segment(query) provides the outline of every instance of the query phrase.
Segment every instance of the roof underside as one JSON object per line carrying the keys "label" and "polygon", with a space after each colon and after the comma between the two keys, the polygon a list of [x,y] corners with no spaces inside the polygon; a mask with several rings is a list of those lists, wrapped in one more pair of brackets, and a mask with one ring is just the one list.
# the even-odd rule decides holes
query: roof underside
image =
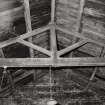
{"label": "roof underside", "polygon": [[[56,0],[56,4],[55,19],[57,25],[55,33],[57,37],[55,40],[57,40],[56,49],[50,46],[55,45],[53,41],[51,43],[50,34],[50,28],[54,31],[54,27],[52,25],[45,27],[50,21],[51,15],[51,0],[30,0],[30,6],[31,24],[32,28],[26,25],[27,23],[27,19],[24,15],[24,11],[26,8],[22,7],[24,3],[17,0],[1,0],[0,3],[0,44],[1,48],[0,53],[1,61],[0,66],[3,67],[3,61],[6,66],[15,67],[19,67],[19,68],[9,68],[14,77],[15,84],[16,88],[20,80],[20,79],[28,82],[32,79],[32,75],[36,73],[32,71],[32,69],[37,70],[43,69],[37,75],[42,77],[48,74],[48,72],[42,72],[48,70],[48,68],[44,68],[51,66],[53,63],[55,71],[65,72],[64,75],[59,75],[70,80],[81,86],[79,88],[83,90],[85,87],[90,89],[98,94],[103,96],[105,93],[105,74],[104,67],[93,67],[94,66],[105,66],[105,58],[104,60],[105,52],[104,46],[105,44],[105,35],[104,37],[105,29],[105,12],[104,14],[105,6],[105,0],[84,0],[69,0]],[[61,57],[58,62],[51,60],[49,60],[49,56],[53,56],[50,50],[58,51],[57,55]],[[92,60],[94,59],[89,58],[85,59],[80,59],[83,57],[103,57]],[[5,89],[1,90],[1,96],[5,93]],[[92,80],[92,84],[86,87],[89,82],[89,78],[91,82]],[[20,67],[37,67],[37,68],[22,68]],[[66,59],[69,57],[75,57],[75,59]],[[13,59],[16,58],[26,58],[29,60],[23,59]],[[74,65],[74,67],[65,67],[67,66],[71,66]],[[31,31],[34,33],[25,33]],[[12,58],[6,60],[3,58]],[[85,65],[86,67],[77,67],[79,66],[83,66]],[[43,58],[47,59],[42,61],[42,57]],[[15,78],[18,74],[20,77]],[[36,60],[31,58],[38,58]],[[39,66],[42,66],[42,68],[38,68]],[[45,66],[43,67],[43,61]],[[2,72],[2,68],[1,69],[0,73]],[[51,31],[52,35],[54,33]],[[55,68],[55,66],[58,67],[59,68]],[[92,66],[88,68],[87,66]],[[53,39],[56,37],[52,37]],[[23,80],[23,76],[24,76],[24,80]],[[7,86],[6,90],[8,90]],[[63,84],[64,85],[67,83]]]}

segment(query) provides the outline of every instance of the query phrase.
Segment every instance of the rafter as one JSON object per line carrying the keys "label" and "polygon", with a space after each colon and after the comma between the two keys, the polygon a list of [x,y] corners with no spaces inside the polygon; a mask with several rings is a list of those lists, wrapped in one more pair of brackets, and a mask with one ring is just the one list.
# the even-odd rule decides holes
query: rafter
{"label": "rafter", "polygon": [[53,55],[53,59],[56,59],[57,57],[57,41],[56,37],[57,39],[56,35],[55,31],[56,31],[54,26],[52,24],[50,31],[50,42],[51,50],[53,54],[52,57]]}
{"label": "rafter", "polygon": [[82,25],[80,24],[82,24],[82,20],[83,16],[82,18],[84,9],[85,4],[85,0],[80,0],[80,7],[77,20],[77,25],[76,30],[77,32],[81,32]]}
{"label": "rafter", "polygon": [[63,66],[73,67],[78,66],[76,67],[80,66],[79,67],[84,66],[88,67],[86,66],[96,66],[94,67],[101,66],[105,66],[105,61],[104,63],[105,59],[105,58],[101,57],[92,57],[94,58],[90,57],[81,57],[83,58],[79,57],[81,58],[77,57],[79,58],[59,58],[57,65],[60,66],[58,65]]}
{"label": "rafter", "polygon": [[[32,32],[32,28],[31,19],[30,8],[29,4],[29,0],[24,0],[24,4],[25,10],[24,14],[25,18],[26,28],[27,32]],[[34,50],[32,48],[28,48],[30,49],[30,57],[33,58],[34,58]],[[32,43],[33,39],[32,41],[32,37],[31,37],[27,40],[30,40],[28,41]]]}
{"label": "rafter", "polygon": [[50,48],[52,52],[52,57],[55,62],[57,58],[57,38],[56,34],[55,21],[55,4],[56,0],[51,0],[51,21],[50,25],[51,23],[50,32]]}
{"label": "rafter", "polygon": [[48,26],[34,30],[31,32],[26,33],[20,36],[9,39],[0,43],[0,48],[2,48],[10,45],[15,43],[19,40],[21,39],[25,39],[38,34],[50,29],[49,24]]}

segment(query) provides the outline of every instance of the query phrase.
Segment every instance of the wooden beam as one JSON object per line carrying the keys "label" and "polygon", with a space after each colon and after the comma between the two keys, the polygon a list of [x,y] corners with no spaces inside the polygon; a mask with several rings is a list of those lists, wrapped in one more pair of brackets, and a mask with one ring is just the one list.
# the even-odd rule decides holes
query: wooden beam
{"label": "wooden beam", "polygon": [[66,66],[71,67],[69,66],[73,67],[78,66],[76,67],[86,66],[84,67],[91,66],[96,66],[94,67],[101,66],[105,66],[105,61],[104,63],[105,59],[105,58],[101,57],[92,57],[94,58],[90,57],[85,57],[81,58],[59,58],[57,64],[58,67],[60,64],[61,68],[62,66]]}
{"label": "wooden beam", "polygon": [[55,2],[57,1],[53,0],[50,0],[52,1],[51,4],[51,23],[55,24],[54,23],[55,19]]}
{"label": "wooden beam", "polygon": [[32,31],[32,28],[31,25],[32,27],[31,22],[31,16],[30,11],[29,0],[24,0],[25,13],[25,16],[26,28],[28,32]]}
{"label": "wooden beam", "polygon": [[55,0],[51,0],[51,21],[50,25],[51,23],[50,32],[50,48],[53,54],[52,55],[54,61],[56,61],[57,55],[57,39],[55,25],[55,3],[56,1]]}
{"label": "wooden beam", "polygon": [[77,25],[76,30],[77,32],[81,32],[81,27],[82,29],[81,25],[82,21],[81,23],[83,14],[85,4],[85,0],[80,0],[80,7],[77,20]]}
{"label": "wooden beam", "polygon": [[51,65],[53,63],[51,59],[47,58],[7,58],[5,59],[1,58],[0,61],[0,67],[4,67],[6,65],[8,67],[40,67],[40,66],[44,67],[45,65],[45,67]]}
{"label": "wooden beam", "polygon": [[51,56],[51,52],[47,50],[44,48],[38,46],[27,41],[23,40],[18,40],[18,42],[27,46],[33,49],[43,53],[49,56]]}
{"label": "wooden beam", "polygon": [[55,30],[56,32],[55,27],[56,26],[52,25],[50,31],[50,44],[51,50],[53,54],[52,55],[53,59],[56,60],[57,56],[57,39],[56,34]]}
{"label": "wooden beam", "polygon": [[[31,19],[30,8],[29,4],[29,0],[24,0],[25,13],[24,13],[26,25],[26,28],[27,32],[32,32],[32,28]],[[31,47],[30,49],[30,57],[33,58],[34,58],[34,51]],[[32,37],[31,37],[28,39],[30,43],[31,41],[32,43]]]}
{"label": "wooden beam", "polygon": [[58,56],[62,56],[62,55],[72,51],[78,48],[83,46],[84,45],[88,43],[88,41],[84,40],[79,42],[78,42],[62,50],[58,51]]}
{"label": "wooden beam", "polygon": [[67,34],[80,38],[87,40],[90,42],[94,43],[100,46],[105,46],[105,44],[91,39],[85,37],[84,34],[76,32],[70,32],[69,30],[61,28],[61,27],[56,26],[56,29]]}
{"label": "wooden beam", "polygon": [[92,66],[96,67],[100,66],[101,67],[105,66],[105,58],[101,57],[92,57],[94,58],[88,57],[84,57],[82,58],[62,58],[56,59],[56,63],[52,60],[54,59],[48,58],[7,58],[9,59],[1,58],[0,61],[0,67],[5,67],[3,66],[12,67],[50,67],[48,66],[57,67],[83,67],[81,66],[85,67],[89,66],[94,67]]}
{"label": "wooden beam", "polygon": [[9,39],[0,43],[0,48],[2,48],[10,45],[15,43],[19,40],[22,39],[26,39],[27,38],[38,34],[50,29],[49,26],[48,24],[48,26],[34,30],[34,31],[26,33],[20,36]]}
{"label": "wooden beam", "polygon": [[8,40],[4,41],[0,43],[0,48],[4,48],[5,47],[13,44],[17,42],[17,37],[13,38],[12,38]]}

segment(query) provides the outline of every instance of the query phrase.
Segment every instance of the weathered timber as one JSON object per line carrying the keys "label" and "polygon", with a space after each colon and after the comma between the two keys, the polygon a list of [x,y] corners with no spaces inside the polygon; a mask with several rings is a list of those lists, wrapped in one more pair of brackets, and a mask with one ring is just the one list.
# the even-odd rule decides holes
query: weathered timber
{"label": "weathered timber", "polygon": [[[29,0],[24,0],[24,4],[25,10],[24,15],[25,19],[26,27],[27,32],[32,32],[32,25],[31,20],[30,7]],[[31,48],[29,48],[30,53],[30,57],[33,58],[34,56],[34,50]],[[28,41],[32,43],[32,38],[31,36],[28,40]]]}
{"label": "weathered timber", "polygon": [[72,51],[79,48],[80,47],[86,44],[87,43],[89,42],[84,40],[82,41],[81,41],[70,46],[58,52],[59,57],[60,56],[64,54]]}
{"label": "weathered timber", "polygon": [[105,59],[102,57],[92,57],[94,58],[88,57],[84,57],[82,58],[62,58],[56,59],[56,63],[52,60],[54,59],[48,58],[32,58],[34,59],[30,58],[16,58],[18,59],[14,58],[10,58],[6,59],[1,58],[0,61],[0,67],[2,67],[6,65],[8,67],[47,67],[52,65],[54,67],[76,67],[85,66],[85,67],[89,66],[94,67],[94,66],[96,67],[101,66],[99,67],[105,66]]}

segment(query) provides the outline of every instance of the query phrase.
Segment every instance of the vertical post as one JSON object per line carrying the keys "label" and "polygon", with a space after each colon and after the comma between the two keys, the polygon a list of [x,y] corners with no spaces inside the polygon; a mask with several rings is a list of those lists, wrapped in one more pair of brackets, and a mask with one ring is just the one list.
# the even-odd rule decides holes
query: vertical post
{"label": "vertical post", "polygon": [[[30,11],[29,0],[24,0],[25,13],[24,13],[26,25],[26,28],[27,32],[31,32],[32,31],[31,18]],[[30,57],[33,58],[34,58],[34,51],[31,47],[30,49]],[[28,39],[30,43],[31,41],[32,43],[32,37],[31,37]]]}
{"label": "vertical post", "polygon": [[37,71],[38,70],[34,70],[33,68],[34,73],[33,76],[33,94],[35,89],[37,78],[37,74],[38,76]]}
{"label": "vertical post", "polygon": [[54,24],[55,20],[55,0],[51,0],[51,24]]}
{"label": "vertical post", "polygon": [[52,0],[51,5],[51,21],[50,25],[51,23],[50,36],[50,44],[52,53],[52,57],[55,63],[57,56],[57,39],[55,25],[55,0]]}

